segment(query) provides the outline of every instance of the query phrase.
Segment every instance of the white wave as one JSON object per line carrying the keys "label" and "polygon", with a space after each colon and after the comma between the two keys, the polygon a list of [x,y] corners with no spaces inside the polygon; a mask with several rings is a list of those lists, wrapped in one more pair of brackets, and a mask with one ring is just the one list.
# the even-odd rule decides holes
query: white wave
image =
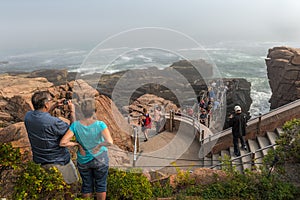
{"label": "white wave", "polygon": [[145,55],[138,55],[137,58],[141,58],[144,62],[150,63],[148,62],[153,62],[152,58],[144,56]]}
{"label": "white wave", "polygon": [[251,116],[254,117],[258,116],[260,114],[264,114],[270,111],[270,105],[269,100],[272,94],[268,83],[268,79],[266,78],[251,78],[247,80],[251,82],[251,94],[252,103],[250,107],[250,111],[249,111]]}
{"label": "white wave", "polygon": [[83,50],[79,50],[75,51],[69,51],[65,53],[66,55],[75,54],[87,54],[87,51]]}
{"label": "white wave", "polygon": [[129,61],[133,59],[132,57],[124,56],[120,56],[120,59],[127,61]]}

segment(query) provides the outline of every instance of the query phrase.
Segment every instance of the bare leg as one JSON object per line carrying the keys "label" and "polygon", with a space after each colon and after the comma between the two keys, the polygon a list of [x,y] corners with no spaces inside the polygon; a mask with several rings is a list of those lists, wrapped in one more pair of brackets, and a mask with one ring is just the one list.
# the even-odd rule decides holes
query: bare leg
{"label": "bare leg", "polygon": [[143,141],[147,141],[148,139],[148,131],[147,133],[148,129],[145,129],[143,133],[144,133],[145,140]]}
{"label": "bare leg", "polygon": [[83,199],[84,198],[88,198],[92,199],[93,196],[92,193],[85,193],[87,194],[82,194]]}
{"label": "bare leg", "polygon": [[96,195],[96,199],[99,200],[105,200],[106,198],[106,192],[97,192]]}

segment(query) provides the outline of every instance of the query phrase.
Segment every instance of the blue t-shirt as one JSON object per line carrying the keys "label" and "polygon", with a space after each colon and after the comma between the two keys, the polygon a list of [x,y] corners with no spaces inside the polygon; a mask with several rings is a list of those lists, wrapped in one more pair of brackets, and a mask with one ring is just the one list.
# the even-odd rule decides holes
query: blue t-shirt
{"label": "blue t-shirt", "polygon": [[96,121],[92,124],[86,126],[80,123],[80,121],[75,121],[75,122],[71,124],[70,129],[74,134],[78,143],[82,144],[81,145],[85,150],[86,155],[85,156],[81,155],[79,151],[77,153],[77,160],[80,164],[84,164],[92,160],[99,155],[104,151],[107,151],[107,147],[103,146],[100,148],[99,152],[93,154],[93,148],[95,148],[100,143],[105,141],[103,135],[102,136],[102,131],[107,128],[107,125],[102,121]]}
{"label": "blue t-shirt", "polygon": [[68,149],[64,147],[59,146],[60,141],[63,136],[67,131],[70,126],[65,122],[56,117],[51,116],[48,112],[44,112],[36,110],[33,111],[30,111],[26,113],[24,121],[25,125],[31,145],[32,152],[33,154],[33,158],[34,162],[42,164],[59,164],[66,165],[70,160],[70,155]]}

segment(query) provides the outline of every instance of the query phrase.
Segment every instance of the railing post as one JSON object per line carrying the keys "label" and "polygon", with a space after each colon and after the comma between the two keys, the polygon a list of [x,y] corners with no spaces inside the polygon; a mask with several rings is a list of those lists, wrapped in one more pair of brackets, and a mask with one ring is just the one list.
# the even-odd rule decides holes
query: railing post
{"label": "railing post", "polygon": [[170,124],[169,122],[170,128],[170,132],[173,132],[173,128],[175,124],[174,123],[174,111],[172,110],[170,110]]}
{"label": "railing post", "polygon": [[208,124],[207,126],[209,129],[210,125],[210,114],[208,114],[207,117]]}
{"label": "railing post", "polygon": [[140,152],[139,146],[140,148],[139,143],[140,145],[139,134],[139,130],[140,129],[136,128],[137,142],[137,152]]}
{"label": "railing post", "polygon": [[251,169],[252,171],[256,169],[255,164],[255,152],[252,152],[251,157]]}
{"label": "railing post", "polygon": [[204,142],[204,130],[202,130],[201,135],[201,144],[205,143]]}
{"label": "railing post", "polygon": [[131,118],[130,120],[130,115],[128,113],[127,121],[128,119],[128,124],[130,124]]}
{"label": "railing post", "polygon": [[260,113],[259,112],[259,117],[257,125],[257,135],[260,135],[261,123],[261,118],[262,114]]}
{"label": "railing post", "polygon": [[176,128],[175,125],[175,120],[174,119],[175,115],[175,111],[173,109],[172,112],[172,132],[174,128],[175,129]]}
{"label": "railing post", "polygon": [[139,144],[138,131],[137,127],[135,127],[133,128],[134,136],[134,146],[133,161],[133,167],[135,167],[136,163],[137,156],[137,152],[139,152]]}
{"label": "railing post", "polygon": [[196,136],[196,131],[195,122],[195,118],[193,118],[193,124],[194,136]]}
{"label": "railing post", "polygon": [[171,133],[173,130],[173,126],[172,121],[173,123],[172,118],[172,110],[170,110],[170,116],[169,121],[170,119],[169,124],[169,129]]}

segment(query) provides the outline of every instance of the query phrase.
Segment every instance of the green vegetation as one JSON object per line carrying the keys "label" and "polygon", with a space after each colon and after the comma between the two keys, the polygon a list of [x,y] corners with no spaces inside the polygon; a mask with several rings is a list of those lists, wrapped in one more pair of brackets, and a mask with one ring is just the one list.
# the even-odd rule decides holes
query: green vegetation
{"label": "green vegetation", "polygon": [[221,182],[216,182],[212,184],[206,185],[196,185],[188,187],[180,192],[180,196],[199,196],[203,199],[271,199],[294,199],[296,192],[296,188],[290,184],[282,182],[278,180],[268,178],[260,174],[251,173],[244,175],[236,173],[232,174],[229,180]]}
{"label": "green vegetation", "polygon": [[[175,199],[260,199],[279,199],[295,199],[299,194],[299,189],[290,183],[284,182],[280,175],[284,170],[284,166],[288,163],[300,163],[300,119],[288,121],[283,128],[284,132],[276,142],[277,144],[275,150],[270,151],[264,160],[264,165],[259,172],[246,171],[244,175],[239,173],[230,164],[229,158],[224,158],[223,162],[224,164],[223,169],[227,175],[226,179],[222,179],[216,175],[213,177],[214,181],[210,184],[205,185],[196,183],[196,179],[191,177],[190,171],[182,171],[178,169],[176,178],[170,184],[170,178],[155,181],[151,183],[143,174],[141,170],[134,169],[128,170],[110,169],[108,180],[108,189],[107,196],[109,200],[120,199],[153,199],[167,197],[171,197]],[[17,177],[13,183],[15,189],[11,197],[13,199],[63,199],[66,190],[69,186],[65,183],[55,167],[47,170],[30,161],[21,164],[21,155],[18,149],[13,148],[10,144],[0,144],[0,174],[5,170],[14,170]],[[77,193],[72,195],[75,199],[79,200],[80,192],[78,189]],[[275,169],[270,174],[272,166]]]}
{"label": "green vegetation", "polygon": [[20,149],[17,149],[13,148],[11,144],[2,144],[0,147],[0,170],[2,173],[2,170],[10,168],[12,168],[16,169],[17,167],[21,162],[20,157],[21,159],[21,154],[19,150]]}
{"label": "green vegetation", "polygon": [[16,182],[15,186],[15,190],[14,199],[21,199],[19,200],[28,199],[64,199],[64,193],[70,186],[65,183],[62,176],[58,171],[57,168],[51,168],[48,170],[46,170],[39,165],[32,162],[27,162],[22,170],[20,170],[20,174]]}
{"label": "green vegetation", "polygon": [[134,170],[128,171],[116,169],[111,168],[109,172],[108,183],[108,190],[107,195],[109,199],[114,200],[122,199],[127,200],[125,199],[135,200],[150,199],[152,196],[152,190],[151,185],[147,178],[143,175],[141,170]]}

